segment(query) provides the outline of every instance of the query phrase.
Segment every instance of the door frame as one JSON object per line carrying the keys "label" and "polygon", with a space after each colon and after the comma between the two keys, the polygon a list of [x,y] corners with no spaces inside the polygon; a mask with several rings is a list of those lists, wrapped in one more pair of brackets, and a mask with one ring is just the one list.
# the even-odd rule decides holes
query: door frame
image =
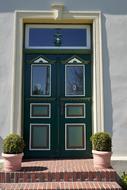
{"label": "door frame", "polygon": [[104,131],[104,114],[103,91],[103,74],[102,51],[102,46],[101,15],[101,11],[64,11],[64,4],[52,4],[52,10],[48,11],[15,11],[14,16],[14,21],[15,19],[14,26],[14,54],[13,77],[12,86],[13,86],[11,110],[11,123],[10,132],[15,132],[21,135],[22,134],[23,114],[22,115],[23,107],[23,85],[22,81],[23,77],[22,78],[23,72],[23,38],[24,34],[23,29],[23,25],[26,23],[36,23],[47,24],[45,23],[52,24],[92,24],[92,31],[93,37],[92,35],[93,57],[93,79],[92,83],[93,89],[92,116],[92,129],[93,133],[100,131]]}

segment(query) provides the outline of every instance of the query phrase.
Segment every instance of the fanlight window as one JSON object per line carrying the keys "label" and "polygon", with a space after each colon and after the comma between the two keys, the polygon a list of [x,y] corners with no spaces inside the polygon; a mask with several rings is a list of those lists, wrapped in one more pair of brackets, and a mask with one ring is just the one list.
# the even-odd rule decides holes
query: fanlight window
{"label": "fanlight window", "polygon": [[39,25],[30,24],[32,25],[27,25],[25,29],[25,48],[30,49],[44,49],[48,48],[49,49],[57,49],[55,48],[62,49],[90,49],[90,26],[88,25],[70,25],[72,26],[64,25],[58,25],[60,26],[54,25],[50,25],[50,26],[38,24]]}

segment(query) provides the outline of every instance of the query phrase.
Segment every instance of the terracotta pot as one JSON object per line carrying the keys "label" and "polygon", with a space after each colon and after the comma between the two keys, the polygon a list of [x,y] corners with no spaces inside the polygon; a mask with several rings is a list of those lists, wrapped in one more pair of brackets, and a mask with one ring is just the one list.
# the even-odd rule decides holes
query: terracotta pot
{"label": "terracotta pot", "polygon": [[6,154],[2,153],[2,157],[4,158],[4,171],[8,171],[6,172],[11,171],[16,171],[21,169],[21,166],[22,158],[24,154],[23,153],[17,154]]}
{"label": "terracotta pot", "polygon": [[110,168],[111,166],[111,157],[112,153],[111,152],[101,151],[92,150],[93,156],[94,167],[100,169]]}

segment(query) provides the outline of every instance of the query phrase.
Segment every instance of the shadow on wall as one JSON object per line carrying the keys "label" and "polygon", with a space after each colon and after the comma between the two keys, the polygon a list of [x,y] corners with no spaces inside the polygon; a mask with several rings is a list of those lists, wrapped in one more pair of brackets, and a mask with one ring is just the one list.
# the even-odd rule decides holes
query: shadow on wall
{"label": "shadow on wall", "polygon": [[102,45],[103,64],[103,77],[104,93],[104,121],[105,131],[109,132],[112,136],[113,119],[113,114],[112,101],[111,86],[110,73],[109,56],[107,42],[107,38],[106,23],[106,19],[104,15],[102,15]]}
{"label": "shadow on wall", "polygon": [[0,137],[0,160],[2,158],[1,154],[3,150],[2,147],[3,140],[1,136]]}

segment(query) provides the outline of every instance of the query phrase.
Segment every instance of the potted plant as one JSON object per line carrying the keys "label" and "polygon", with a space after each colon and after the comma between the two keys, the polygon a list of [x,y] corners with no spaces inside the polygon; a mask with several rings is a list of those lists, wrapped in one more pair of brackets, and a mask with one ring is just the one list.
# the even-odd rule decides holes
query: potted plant
{"label": "potted plant", "polygon": [[4,139],[3,144],[3,151],[2,156],[4,160],[4,171],[16,171],[21,169],[21,165],[23,154],[24,145],[24,141],[23,138],[16,134],[11,134],[9,135]]}
{"label": "potted plant", "polygon": [[111,148],[112,144],[110,135],[108,133],[104,132],[99,132],[91,136],[92,146],[93,160],[95,169],[96,168],[110,168],[111,166]]}

